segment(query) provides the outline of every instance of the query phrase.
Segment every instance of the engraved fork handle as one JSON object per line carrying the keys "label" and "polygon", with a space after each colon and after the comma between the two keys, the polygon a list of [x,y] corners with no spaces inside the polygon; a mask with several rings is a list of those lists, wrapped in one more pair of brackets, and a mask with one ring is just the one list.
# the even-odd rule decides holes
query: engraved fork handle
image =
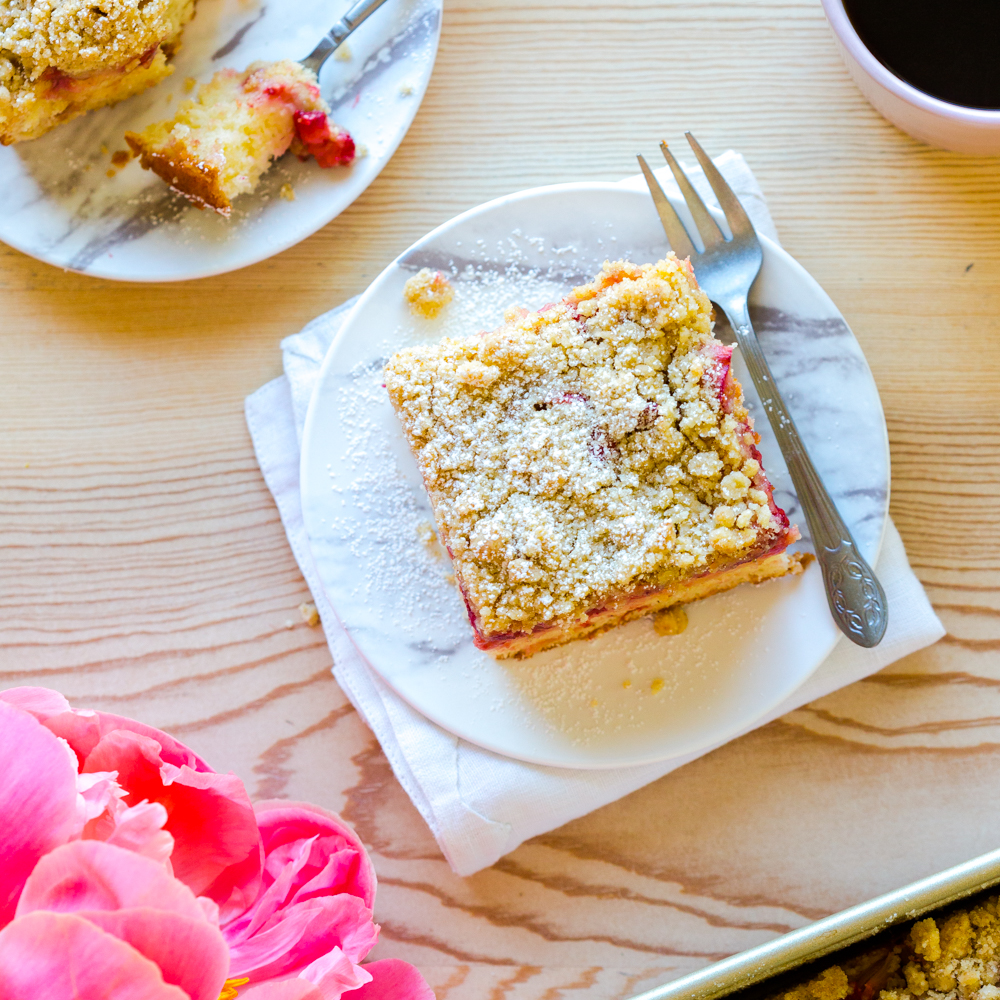
{"label": "engraved fork handle", "polygon": [[861,553],[805,450],[794,422],[784,403],[751,323],[745,297],[735,302],[719,304],[729,319],[748,368],[783,454],[809,527],[818,560],[822,570],[830,610],[840,629],[855,643],[864,647],[873,647],[883,639],[887,624],[887,600],[882,586]]}
{"label": "engraved fork handle", "polygon": [[325,61],[350,34],[385,2],[385,0],[358,0],[324,37],[311,54],[301,61],[301,65],[318,73]]}

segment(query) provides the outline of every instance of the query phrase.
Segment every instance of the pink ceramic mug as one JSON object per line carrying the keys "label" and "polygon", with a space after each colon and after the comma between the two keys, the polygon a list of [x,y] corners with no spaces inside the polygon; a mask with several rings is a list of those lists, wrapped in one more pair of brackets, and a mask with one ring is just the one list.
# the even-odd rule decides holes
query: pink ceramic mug
{"label": "pink ceramic mug", "polygon": [[1000,110],[983,110],[954,105],[926,94],[896,76],[867,49],[848,18],[842,0],[822,0],[826,15],[836,35],[843,57],[854,80],[867,99],[884,117],[914,137],[934,146],[959,152],[986,155],[1000,155]]}

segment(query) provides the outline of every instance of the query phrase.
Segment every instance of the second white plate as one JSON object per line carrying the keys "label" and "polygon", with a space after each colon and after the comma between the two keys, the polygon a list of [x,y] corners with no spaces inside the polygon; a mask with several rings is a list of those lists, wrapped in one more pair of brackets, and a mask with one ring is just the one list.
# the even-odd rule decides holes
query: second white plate
{"label": "second white plate", "polygon": [[[485,204],[440,227],[390,265],[360,299],[327,357],[306,421],[301,469],[304,516],[317,566],[331,602],[357,648],[395,691],[432,721],[475,744],[529,762],[576,768],[607,768],[642,764],[705,749],[744,730],[793,692],[826,657],[840,635],[829,614],[817,565],[800,577],[742,588],[689,606],[690,627],[679,637],[658,637],[648,619],[520,661],[496,661],[474,647],[463,602],[449,576],[449,563],[429,533],[433,520],[426,493],[382,384],[382,369],[389,354],[407,345],[494,327],[509,304],[539,307],[595,274],[607,257],[655,261],[667,248],[649,195],[618,184],[566,184],[528,191]],[[878,393],[859,345],[829,297],[783,249],[764,239],[764,265],[751,297],[758,333],[810,452],[867,559],[874,564],[886,521],[889,475],[887,435]],[[423,265],[451,273],[456,299],[435,322],[413,318],[403,302],[402,285]],[[745,371],[738,359],[735,366],[756,417],[763,455],[779,503],[807,535],[783,461]]]}
{"label": "second white plate", "polygon": [[[206,80],[223,66],[242,69],[256,60],[302,59],[351,4],[342,0],[212,0],[198,5],[196,18],[186,27],[173,75],[147,92],[66,123],[38,139],[0,149],[0,240],[49,264],[97,277],[142,282],[186,280],[232,271],[272,256],[308,237],[349,206],[375,179],[399,145],[419,107],[433,68],[440,32],[441,0],[390,0],[351,35],[343,52],[347,59],[329,58],[321,75],[322,90],[336,119],[367,152],[348,167],[321,168],[287,154],[264,176],[257,190],[236,200],[229,221],[210,211],[199,211],[134,160],[118,172],[110,162],[113,152],[126,149],[124,134],[170,116],[187,93],[186,79]],[[294,202],[279,196],[286,183],[294,190]]]}

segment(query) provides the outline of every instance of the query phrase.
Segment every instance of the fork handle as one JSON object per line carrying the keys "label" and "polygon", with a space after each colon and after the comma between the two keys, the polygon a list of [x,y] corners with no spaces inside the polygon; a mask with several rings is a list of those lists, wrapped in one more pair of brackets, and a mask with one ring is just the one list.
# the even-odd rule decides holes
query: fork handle
{"label": "fork handle", "polygon": [[782,398],[752,325],[745,300],[735,304],[719,303],[729,319],[748,368],[784,457],[806,518],[823,575],[830,610],[840,629],[855,643],[864,647],[873,647],[883,639],[887,624],[887,601],[884,591],[875,574],[861,554],[851,533],[841,517],[805,449],[793,420]]}
{"label": "fork handle", "polygon": [[318,74],[320,69],[327,59],[352,32],[383,4],[386,0],[358,0],[324,37],[311,54],[301,61],[302,65]]}

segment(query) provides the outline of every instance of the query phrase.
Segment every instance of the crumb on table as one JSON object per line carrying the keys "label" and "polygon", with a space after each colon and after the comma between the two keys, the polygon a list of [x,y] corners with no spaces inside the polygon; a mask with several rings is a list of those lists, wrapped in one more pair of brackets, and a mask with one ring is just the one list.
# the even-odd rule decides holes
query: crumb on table
{"label": "crumb on table", "polygon": [[435,318],[452,299],[454,294],[451,284],[442,272],[424,268],[407,280],[404,286],[404,295],[413,313],[428,318]]}
{"label": "crumb on table", "polygon": [[300,614],[305,622],[311,627],[317,626],[320,622],[320,616],[317,608],[314,603],[304,603],[299,606]]}

